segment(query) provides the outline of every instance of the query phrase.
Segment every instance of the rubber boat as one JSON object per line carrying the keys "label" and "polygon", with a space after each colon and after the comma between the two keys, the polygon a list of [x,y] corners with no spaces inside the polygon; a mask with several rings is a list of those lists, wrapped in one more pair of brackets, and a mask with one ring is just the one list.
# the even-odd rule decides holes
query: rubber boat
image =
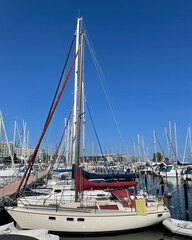
{"label": "rubber boat", "polygon": [[192,237],[192,222],[190,221],[179,220],[179,219],[168,218],[166,219],[162,222],[164,227],[166,228],[173,233],[176,234]]}

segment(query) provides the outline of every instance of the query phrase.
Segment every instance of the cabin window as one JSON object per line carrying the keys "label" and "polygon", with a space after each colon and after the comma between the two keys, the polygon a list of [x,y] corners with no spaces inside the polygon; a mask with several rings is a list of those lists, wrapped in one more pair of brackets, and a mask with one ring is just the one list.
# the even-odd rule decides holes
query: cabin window
{"label": "cabin window", "polygon": [[49,220],[56,220],[56,218],[54,217],[49,217]]}
{"label": "cabin window", "polygon": [[81,221],[82,222],[86,220],[83,218],[77,218],[77,221]]}
{"label": "cabin window", "polygon": [[164,214],[158,214],[157,217],[160,217]]}
{"label": "cabin window", "polygon": [[67,218],[67,221],[74,221],[74,218]]}
{"label": "cabin window", "polygon": [[56,193],[60,193],[62,191],[59,189],[55,189],[54,192]]}

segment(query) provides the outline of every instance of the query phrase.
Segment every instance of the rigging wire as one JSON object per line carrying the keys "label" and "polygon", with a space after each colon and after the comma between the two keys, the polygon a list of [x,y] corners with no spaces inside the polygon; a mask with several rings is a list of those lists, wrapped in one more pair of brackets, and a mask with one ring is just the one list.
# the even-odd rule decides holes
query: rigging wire
{"label": "rigging wire", "polygon": [[49,111],[45,125],[46,125],[47,122],[51,113],[53,106],[55,102],[56,97],[58,93],[62,79],[65,71],[68,60],[71,52],[72,48],[76,35],[74,34],[72,42],[70,46],[70,48],[65,62],[60,78],[55,94],[53,99],[52,104]]}
{"label": "rigging wire", "polygon": [[[38,143],[30,160],[27,168],[21,181],[20,182],[19,186],[14,196],[14,200],[15,200],[22,185],[25,177],[30,167],[30,172],[33,164],[38,151],[39,147],[47,129],[53,115],[55,111],[62,94],[67,82],[73,67],[77,56],[79,52],[79,50],[78,50],[73,61],[66,78],[60,91],[56,101],[54,105],[48,120],[47,121],[40,138]],[[28,178],[29,178],[29,174],[28,174],[24,187],[26,186]]]}
{"label": "rigging wire", "polygon": [[73,107],[72,106],[70,113],[65,127],[62,135],[58,146],[55,153],[52,161],[48,172],[47,175],[47,181],[50,175],[50,172],[52,169],[54,165],[58,151],[59,149],[64,136],[67,128],[68,126],[68,125],[71,115]]}
{"label": "rigging wire", "polygon": [[157,139],[159,145],[161,149],[164,159],[165,159],[165,155],[159,140],[157,136],[156,132],[155,130],[155,135]]}
{"label": "rigging wire", "polygon": [[[54,106],[56,98],[58,94],[59,89],[61,84],[66,67],[72,48],[76,35],[74,34],[70,47],[65,63],[63,68],[62,71],[58,85],[52,102],[47,118],[45,123],[44,128],[44,130],[47,124]],[[25,185],[24,183],[24,188],[22,189],[25,189],[26,185],[32,169],[32,167],[34,163],[36,158],[37,153],[37,151],[35,155],[34,153],[34,156],[32,160],[31,164],[29,168],[28,174],[26,178]],[[37,150],[38,152],[38,149]]]}
{"label": "rigging wire", "polygon": [[92,118],[90,110],[87,103],[86,98],[85,101],[89,115],[90,115],[90,117],[94,130],[96,136],[99,146],[102,156],[103,159],[106,167],[106,170],[108,170],[107,164],[104,156],[103,151],[101,147],[100,140],[99,142],[98,134],[97,134],[95,126]]}
{"label": "rigging wire", "polygon": [[167,132],[167,136],[170,143],[172,149],[176,158],[178,164],[179,163],[180,163],[178,159],[177,155],[174,148],[173,149],[173,145]]}
{"label": "rigging wire", "polygon": [[91,45],[89,40],[88,39],[86,35],[85,34],[85,39],[86,39],[89,50],[95,66],[97,73],[99,77],[100,82],[103,88],[104,93],[106,98],[111,112],[113,117],[119,134],[125,149],[126,149],[127,154],[128,153],[128,149],[126,145],[120,130],[120,128],[118,124],[118,122],[115,115],[110,102],[109,98],[107,94],[106,87],[105,89],[104,83],[102,77],[103,74],[98,62],[98,61]]}

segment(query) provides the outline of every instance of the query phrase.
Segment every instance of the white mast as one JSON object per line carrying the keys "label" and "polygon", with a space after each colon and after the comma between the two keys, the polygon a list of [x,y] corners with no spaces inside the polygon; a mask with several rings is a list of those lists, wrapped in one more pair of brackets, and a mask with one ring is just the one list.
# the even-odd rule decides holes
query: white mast
{"label": "white mast", "polygon": [[146,160],[146,156],[144,142],[144,137],[142,136],[143,149],[144,158],[144,162]]}
{"label": "white mast", "polygon": [[170,156],[169,145],[168,136],[167,129],[165,127],[166,140],[167,144],[168,156],[168,157],[170,161]]}
{"label": "white mast", "polygon": [[184,151],[182,164],[183,162],[184,164],[185,159],[186,149],[188,140],[189,128],[187,129],[187,133],[185,145]]}
{"label": "white mast", "polygon": [[170,138],[171,152],[171,161],[173,161],[173,153],[172,144],[172,140],[171,127],[171,121],[169,121],[169,126]]}
{"label": "white mast", "polygon": [[2,125],[5,135],[7,145],[10,157],[11,157],[12,165],[13,170],[14,170],[16,176],[16,171],[14,161],[13,156],[11,152],[10,146],[8,140],[7,134],[5,128],[5,126],[3,120],[2,112],[0,110],[0,121],[2,124]]}
{"label": "white mast", "polygon": [[82,105],[83,119],[83,132],[82,130],[83,134],[83,165],[85,165],[85,120],[84,116],[85,110],[85,101],[84,86],[84,81],[82,81]]}
{"label": "white mast", "polygon": [[0,142],[1,140],[1,117],[0,119]]}
{"label": "white mast", "polygon": [[155,130],[153,130],[154,140],[155,156],[156,162],[157,164],[157,155],[156,142],[156,137]]}
{"label": "white mast", "polygon": [[139,134],[137,134],[138,142],[138,148],[139,156],[139,160],[141,160],[141,156],[140,143],[140,138]]}
{"label": "white mast", "polygon": [[69,169],[69,147],[70,143],[69,145],[70,141],[70,136],[69,131],[70,127],[69,124],[70,125],[68,121],[68,125],[66,131],[67,131],[67,139],[66,154],[66,164]]}
{"label": "white mast", "polygon": [[[72,150],[72,164],[75,164],[76,146],[76,131],[77,113],[77,102],[78,80],[78,61],[79,57],[77,55],[75,62],[75,72],[74,89],[74,99],[73,116],[73,138],[72,145],[73,143]],[[79,31],[80,21],[82,21],[82,18],[78,18],[77,21],[76,38],[76,54],[79,48]]]}
{"label": "white mast", "polygon": [[16,124],[17,124],[15,119],[14,128],[14,135],[13,140],[14,148],[15,150],[16,141],[15,143],[16,139]]}
{"label": "white mast", "polygon": [[29,129],[27,132],[27,159],[29,159]]}
{"label": "white mast", "polygon": [[19,137],[20,146],[22,149],[22,135],[21,135],[18,127],[18,123],[17,126],[17,130]]}
{"label": "white mast", "polygon": [[191,138],[191,134],[190,125],[189,128],[189,136],[190,148],[191,160],[192,158],[192,145]]}
{"label": "white mast", "polygon": [[70,127],[71,128],[70,135],[70,155],[69,153],[70,161],[70,165],[72,169],[72,158],[73,144],[73,120]]}
{"label": "white mast", "polygon": [[174,123],[175,136],[175,140],[176,150],[176,154],[177,160],[179,160],[178,157],[178,153],[177,144],[177,140],[176,127],[176,123]]}
{"label": "white mast", "polygon": [[24,119],[23,121],[23,137],[22,152],[23,162],[24,162],[27,167],[26,154],[26,124],[28,123],[24,122]]}

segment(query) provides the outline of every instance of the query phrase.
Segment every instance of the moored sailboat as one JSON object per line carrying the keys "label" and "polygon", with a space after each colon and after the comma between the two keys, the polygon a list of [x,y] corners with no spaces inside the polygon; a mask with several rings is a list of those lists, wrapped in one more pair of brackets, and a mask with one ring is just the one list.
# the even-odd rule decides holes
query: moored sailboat
{"label": "moored sailboat", "polygon": [[[135,189],[137,185],[137,181],[125,182],[98,183],[89,181],[82,176],[79,170],[80,148],[80,137],[81,115],[81,91],[82,69],[84,33],[81,33],[81,47],[79,79],[79,100],[77,128],[76,161],[75,186],[75,201],[63,204],[64,205],[28,205],[7,207],[6,210],[23,229],[33,229],[44,228],[54,232],[77,233],[85,234],[88,233],[92,234],[118,232],[139,229],[144,227],[148,227],[161,222],[168,217],[170,217],[170,213],[166,206],[155,198],[149,199],[143,196],[137,196]],[[102,190],[107,189],[111,194],[111,199],[96,199],[94,198],[86,201],[81,193],[86,190]],[[130,194],[129,188],[133,188],[134,190],[133,194]]]}

